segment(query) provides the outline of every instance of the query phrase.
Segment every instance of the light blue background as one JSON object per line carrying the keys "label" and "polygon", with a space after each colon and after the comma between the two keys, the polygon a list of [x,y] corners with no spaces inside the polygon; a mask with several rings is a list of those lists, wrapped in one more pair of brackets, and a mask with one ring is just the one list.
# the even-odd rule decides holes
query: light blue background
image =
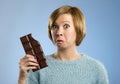
{"label": "light blue background", "polygon": [[45,53],[45,55],[53,53],[55,51],[55,47],[49,39],[48,36],[47,32],[47,28],[48,20],[49,16],[53,10],[63,5],[70,5],[80,7],[83,12],[85,16],[86,20],[87,30],[87,35],[84,40],[82,44],[78,48],[79,51],[86,54],[91,56],[101,61],[105,66],[108,72],[110,83],[111,84],[120,84],[120,77],[119,79],[120,73],[120,44],[119,46],[120,40],[120,1],[118,0],[42,0],[44,1],[36,0],[0,0],[0,84],[16,84],[18,79],[19,67],[19,61],[25,54],[23,48],[19,39],[22,36],[27,34],[32,33],[34,38],[40,41],[40,42]]}

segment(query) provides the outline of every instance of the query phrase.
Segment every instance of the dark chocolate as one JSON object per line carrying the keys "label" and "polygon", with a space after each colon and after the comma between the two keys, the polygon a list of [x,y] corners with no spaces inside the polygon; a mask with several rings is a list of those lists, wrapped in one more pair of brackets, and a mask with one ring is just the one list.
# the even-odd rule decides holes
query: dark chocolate
{"label": "dark chocolate", "polygon": [[[28,54],[32,55],[36,57],[39,64],[40,68],[41,69],[47,67],[48,66],[46,62],[45,56],[41,46],[39,42],[32,37],[32,34],[30,34],[20,37],[21,42],[23,46],[25,53]],[[35,69],[32,70],[35,71],[39,70],[39,68]]]}

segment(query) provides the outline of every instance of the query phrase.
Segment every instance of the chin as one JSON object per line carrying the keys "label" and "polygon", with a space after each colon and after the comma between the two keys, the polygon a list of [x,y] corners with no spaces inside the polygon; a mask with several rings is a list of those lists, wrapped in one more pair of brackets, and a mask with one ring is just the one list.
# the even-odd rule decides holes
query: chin
{"label": "chin", "polygon": [[57,49],[61,50],[65,50],[67,47],[62,45],[58,45],[57,43],[56,47],[57,45]]}

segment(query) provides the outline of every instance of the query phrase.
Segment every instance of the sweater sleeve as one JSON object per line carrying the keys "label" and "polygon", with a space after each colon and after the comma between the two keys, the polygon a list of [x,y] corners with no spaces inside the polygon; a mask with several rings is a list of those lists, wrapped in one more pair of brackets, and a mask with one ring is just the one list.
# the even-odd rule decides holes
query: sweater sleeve
{"label": "sweater sleeve", "polygon": [[108,76],[107,71],[103,64],[99,63],[100,66],[98,68],[98,77],[97,84],[109,84]]}

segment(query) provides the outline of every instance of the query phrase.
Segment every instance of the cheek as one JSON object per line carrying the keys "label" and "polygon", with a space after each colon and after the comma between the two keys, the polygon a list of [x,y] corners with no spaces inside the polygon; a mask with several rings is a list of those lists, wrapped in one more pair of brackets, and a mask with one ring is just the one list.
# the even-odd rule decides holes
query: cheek
{"label": "cheek", "polygon": [[76,32],[72,32],[68,34],[69,40],[74,41],[75,43],[76,39]]}
{"label": "cheek", "polygon": [[55,40],[55,36],[54,32],[51,31],[51,36],[53,43]]}
{"label": "cheek", "polygon": [[68,33],[68,36],[72,38],[73,37],[77,38],[76,37],[76,33],[73,29],[72,31]]}

